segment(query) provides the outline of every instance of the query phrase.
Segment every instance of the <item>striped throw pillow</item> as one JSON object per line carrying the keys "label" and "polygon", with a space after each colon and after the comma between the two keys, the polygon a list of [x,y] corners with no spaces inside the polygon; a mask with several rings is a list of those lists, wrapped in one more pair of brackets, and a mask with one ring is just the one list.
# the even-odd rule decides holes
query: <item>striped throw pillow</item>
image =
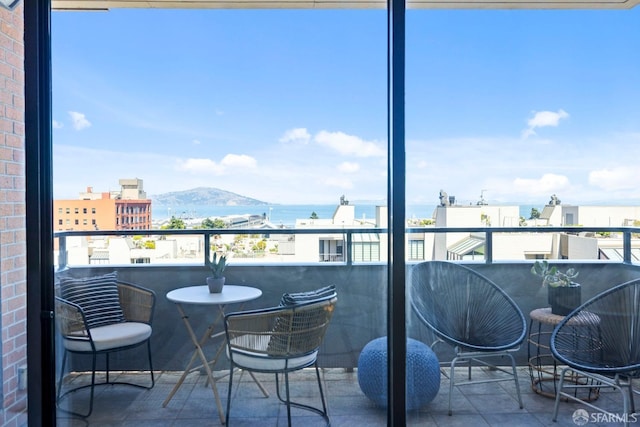
{"label": "striped throw pillow", "polygon": [[113,272],[105,275],[86,278],[73,278],[67,277],[61,278],[60,285],[60,289],[61,297],[80,306],[84,312],[87,325],[89,329],[121,322],[125,321],[123,312],[120,303],[117,285],[117,272]]}
{"label": "striped throw pillow", "polygon": [[[267,352],[270,354],[280,355],[292,352],[293,353],[297,352],[300,348],[296,348],[295,343],[291,343],[289,333],[297,327],[304,327],[304,314],[301,315],[295,314],[292,316],[281,316],[275,319],[273,331],[274,333],[271,337],[267,347]],[[312,291],[293,293],[284,293],[280,302],[280,306],[289,307],[317,302],[332,298],[336,295],[335,285],[330,285]]]}

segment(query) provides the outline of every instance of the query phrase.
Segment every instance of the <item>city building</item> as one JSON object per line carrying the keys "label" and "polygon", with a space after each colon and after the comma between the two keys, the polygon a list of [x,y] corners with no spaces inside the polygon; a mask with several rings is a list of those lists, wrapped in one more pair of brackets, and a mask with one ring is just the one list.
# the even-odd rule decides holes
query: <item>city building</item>
{"label": "city building", "polygon": [[[386,253],[387,237],[386,233],[368,232],[350,233],[352,240],[347,246],[347,235],[343,233],[339,234],[332,233],[320,234],[299,234],[295,236],[295,261],[324,262],[347,262],[346,248],[350,248],[351,252],[349,259],[358,262],[374,262],[387,261]],[[338,228],[349,229],[386,228],[387,224],[387,206],[376,206],[376,217],[371,219],[363,218],[359,219],[355,218],[355,206],[349,203],[343,196],[332,217],[327,219],[310,218],[296,220],[295,229],[334,229]]]}
{"label": "city building", "polygon": [[86,192],[81,192],[78,199],[66,200],[54,200],[53,204],[54,212],[54,229],[59,231],[72,230],[151,230],[152,218],[151,200],[147,198],[143,186],[143,180],[135,178],[133,179],[119,179],[121,189],[117,191],[94,193],[92,187],[87,187]]}

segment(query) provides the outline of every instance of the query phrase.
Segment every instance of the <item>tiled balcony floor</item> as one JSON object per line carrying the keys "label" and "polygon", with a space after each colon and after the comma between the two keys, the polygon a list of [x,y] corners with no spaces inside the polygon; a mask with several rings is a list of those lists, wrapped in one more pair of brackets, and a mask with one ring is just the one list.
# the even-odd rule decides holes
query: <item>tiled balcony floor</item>
{"label": "tiled balcony floor", "polygon": [[[433,401],[407,414],[407,424],[413,426],[537,426],[576,427],[571,415],[579,407],[591,412],[586,406],[574,403],[561,403],[558,423],[552,422],[553,400],[536,394],[531,390],[528,367],[519,367],[519,376],[524,408],[519,410],[513,382],[505,382],[464,386],[454,390],[454,414],[448,417],[449,380],[442,375],[440,391]],[[161,406],[181,373],[164,372],[157,375],[156,385],[151,391],[125,386],[103,386],[96,388],[93,416],[85,420],[71,418],[63,412],[59,413],[58,426],[189,426],[221,426],[211,388],[205,386],[206,376],[193,372],[165,409]],[[386,426],[386,411],[375,406],[360,390],[356,372],[347,372],[343,369],[322,369],[321,374],[332,426]],[[287,426],[286,407],[276,399],[274,375],[258,375],[261,381],[272,396],[265,398],[246,373],[238,372],[234,377],[230,426]],[[292,396],[305,403],[320,403],[313,369],[291,374]],[[310,412],[292,408],[293,425],[311,427],[324,425],[322,418]],[[616,413],[621,411],[622,404],[619,393],[603,389],[597,403]],[[68,404],[78,405],[87,404],[88,390],[74,393]],[[218,380],[218,390],[226,409],[227,377]],[[474,367],[474,378],[500,374]],[[606,425],[621,427],[622,423],[591,423],[587,426]],[[149,381],[146,373],[135,381]],[[88,374],[73,381],[86,381]]]}

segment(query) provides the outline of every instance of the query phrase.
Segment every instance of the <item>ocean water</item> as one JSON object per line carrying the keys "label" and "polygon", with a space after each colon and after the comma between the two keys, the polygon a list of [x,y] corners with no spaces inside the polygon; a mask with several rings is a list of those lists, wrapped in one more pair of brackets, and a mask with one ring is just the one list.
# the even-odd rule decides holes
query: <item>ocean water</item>
{"label": "ocean water", "polygon": [[[184,205],[176,207],[157,205],[153,204],[152,221],[159,221],[168,219],[172,216],[184,219],[249,214],[256,215],[263,215],[270,219],[272,223],[278,225],[291,226],[295,225],[296,220],[310,218],[314,211],[320,219],[330,219],[338,206],[334,204],[328,205],[271,205],[249,206],[219,206],[197,205]],[[371,219],[375,218],[376,205],[355,205],[355,217],[359,219]],[[421,217],[432,217],[434,206],[417,208],[413,212]]]}
{"label": "ocean water", "polygon": [[[264,216],[271,219],[272,224],[290,226],[295,225],[296,220],[309,218],[314,211],[320,219],[330,219],[338,206],[334,204],[326,205],[271,205],[249,206],[219,206],[197,205],[166,206],[153,204],[153,222],[166,220],[173,216],[184,219],[194,218],[221,217],[232,215],[242,215],[247,214]],[[406,218],[432,218],[436,205],[408,205],[406,209]],[[355,205],[355,219],[375,219],[376,205],[364,205]],[[520,215],[529,219],[532,206],[520,206]],[[536,208],[541,210],[542,206]]]}

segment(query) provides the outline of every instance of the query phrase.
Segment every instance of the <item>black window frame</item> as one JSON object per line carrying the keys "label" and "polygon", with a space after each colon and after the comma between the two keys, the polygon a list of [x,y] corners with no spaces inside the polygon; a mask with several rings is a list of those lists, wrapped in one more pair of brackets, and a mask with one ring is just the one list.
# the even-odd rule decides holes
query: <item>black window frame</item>
{"label": "black window frame", "polygon": [[[25,68],[25,135],[26,230],[37,230],[36,238],[27,239],[27,359],[29,368],[28,385],[28,424],[56,426],[55,385],[55,344],[53,307],[54,297],[53,289],[54,269],[52,252],[54,247],[53,234],[52,108],[51,29],[51,0],[25,0],[24,4]],[[388,252],[388,280],[387,328],[388,332],[388,400],[387,425],[392,426],[406,426],[406,411],[391,408],[406,408],[406,384],[405,261],[405,111],[404,107],[405,69],[405,30],[406,6],[403,0],[387,0],[387,59],[388,163],[387,187],[389,235]]]}

